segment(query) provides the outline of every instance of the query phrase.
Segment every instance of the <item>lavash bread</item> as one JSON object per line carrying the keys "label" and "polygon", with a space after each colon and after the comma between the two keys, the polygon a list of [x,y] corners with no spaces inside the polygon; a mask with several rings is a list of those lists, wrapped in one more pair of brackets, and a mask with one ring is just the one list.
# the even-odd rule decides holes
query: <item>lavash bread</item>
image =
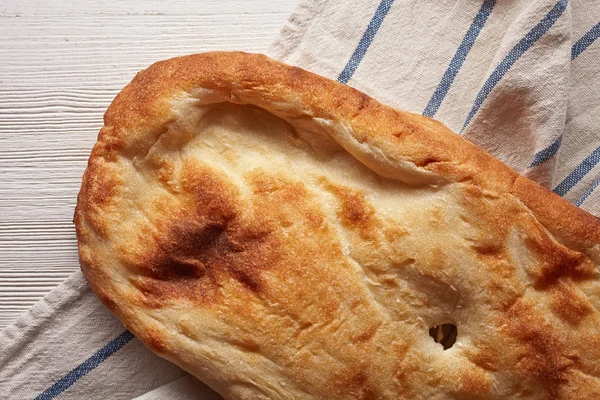
{"label": "lavash bread", "polygon": [[[433,119],[392,109],[352,88],[263,56],[236,52],[199,54],[158,62],[136,76],[111,103],[84,176],[75,214],[81,267],[96,295],[127,327],[153,351],[189,371],[227,399],[600,399],[600,221],[527,179]],[[456,344],[446,350],[429,336],[428,329],[448,322],[458,326]]]}

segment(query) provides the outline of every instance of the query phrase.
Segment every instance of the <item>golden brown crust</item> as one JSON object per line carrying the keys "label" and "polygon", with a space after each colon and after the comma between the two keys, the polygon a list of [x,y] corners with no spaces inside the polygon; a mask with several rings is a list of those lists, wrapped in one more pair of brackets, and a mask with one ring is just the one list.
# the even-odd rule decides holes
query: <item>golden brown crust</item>
{"label": "golden brown crust", "polygon": [[[583,398],[600,390],[600,330],[598,275],[600,221],[525,178],[434,120],[390,108],[349,87],[260,55],[240,53],[205,53],[158,62],[136,76],[111,104],[83,180],[75,214],[82,269],[96,294],[148,347],[200,377],[227,398],[316,398],[363,399],[396,398]],[[422,332],[447,319],[459,325],[458,348],[443,352]]]}
{"label": "golden brown crust", "polygon": [[[230,94],[230,101],[255,104],[268,110],[281,103],[290,103],[290,109],[284,110],[290,117],[309,113],[313,117],[347,122],[357,141],[376,143],[391,157],[407,160],[416,166],[437,173],[449,181],[471,180],[483,188],[509,192],[522,200],[551,231],[587,248],[600,243],[600,221],[558,196],[523,177],[478,147],[456,135],[443,125],[426,117],[396,110],[381,104],[353,88],[321,77],[296,67],[291,67],[260,55],[239,53],[205,53],[176,58],[156,63],[141,73],[118,95],[105,115],[105,127],[100,136],[106,144],[95,149],[96,157],[114,151],[125,151],[128,145],[136,145],[137,141],[126,142],[114,133],[129,131],[135,126],[137,131],[164,125],[169,116],[157,111],[168,97],[178,91],[204,87]],[[152,138],[136,138],[152,142]],[[294,103],[304,106],[295,109]]]}

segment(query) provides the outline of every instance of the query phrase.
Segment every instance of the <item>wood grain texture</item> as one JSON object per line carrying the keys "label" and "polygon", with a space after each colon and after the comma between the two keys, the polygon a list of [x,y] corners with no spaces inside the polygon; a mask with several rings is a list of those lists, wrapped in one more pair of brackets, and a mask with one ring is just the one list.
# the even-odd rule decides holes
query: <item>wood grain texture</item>
{"label": "wood grain texture", "polygon": [[75,233],[72,221],[74,205],[89,153],[101,126],[103,113],[119,90],[139,71],[155,61],[185,54],[216,50],[241,50],[263,53],[275,37],[295,5],[295,0],[268,1],[264,0],[160,1],[99,1],[87,0],[69,4],[52,0],[2,1],[0,6],[0,328],[8,324],[78,268]]}

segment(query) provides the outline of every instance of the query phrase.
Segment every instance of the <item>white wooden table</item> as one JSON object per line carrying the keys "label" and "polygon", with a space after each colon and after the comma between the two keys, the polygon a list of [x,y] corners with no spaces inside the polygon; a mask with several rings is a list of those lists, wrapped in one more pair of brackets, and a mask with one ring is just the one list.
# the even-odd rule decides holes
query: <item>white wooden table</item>
{"label": "white wooden table", "polygon": [[277,34],[295,5],[295,0],[177,0],[125,1],[81,0],[76,2],[49,0],[0,0],[0,328],[8,324],[78,268],[76,241],[72,217],[81,178],[92,146],[101,127],[103,114],[115,95],[138,71],[159,60],[185,54],[214,50],[241,50],[263,53]]}

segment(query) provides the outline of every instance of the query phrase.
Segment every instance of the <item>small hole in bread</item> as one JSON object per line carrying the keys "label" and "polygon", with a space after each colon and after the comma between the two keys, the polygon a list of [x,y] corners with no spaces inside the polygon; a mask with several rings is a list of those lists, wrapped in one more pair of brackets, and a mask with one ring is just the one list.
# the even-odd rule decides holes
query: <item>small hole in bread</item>
{"label": "small hole in bread", "polygon": [[436,343],[440,343],[443,347],[445,351],[446,350],[452,347],[456,341],[458,332],[455,324],[449,323],[433,326],[429,330],[429,335],[433,338]]}

